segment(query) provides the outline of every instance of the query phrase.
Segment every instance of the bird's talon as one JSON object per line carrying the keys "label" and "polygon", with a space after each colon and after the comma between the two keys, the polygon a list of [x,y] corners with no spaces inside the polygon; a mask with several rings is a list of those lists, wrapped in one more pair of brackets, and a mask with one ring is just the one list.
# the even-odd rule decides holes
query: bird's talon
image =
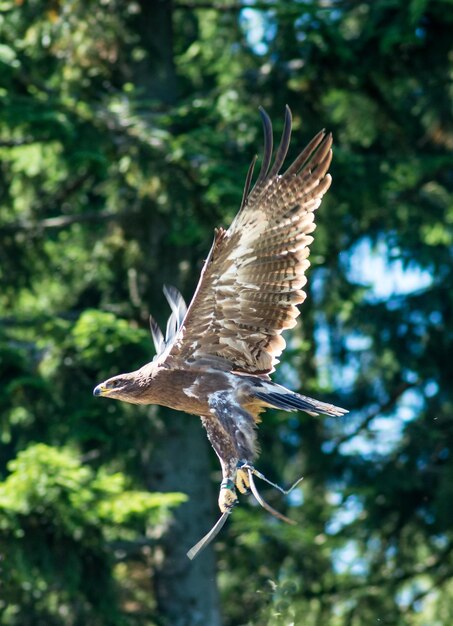
{"label": "bird's talon", "polygon": [[237,504],[238,504],[238,500],[233,481],[230,479],[225,479],[221,484],[218,502],[220,510],[223,513],[230,510]]}
{"label": "bird's talon", "polygon": [[250,483],[248,473],[247,471],[239,468],[237,472],[235,483],[236,483],[236,487],[241,494],[246,494],[250,493]]}

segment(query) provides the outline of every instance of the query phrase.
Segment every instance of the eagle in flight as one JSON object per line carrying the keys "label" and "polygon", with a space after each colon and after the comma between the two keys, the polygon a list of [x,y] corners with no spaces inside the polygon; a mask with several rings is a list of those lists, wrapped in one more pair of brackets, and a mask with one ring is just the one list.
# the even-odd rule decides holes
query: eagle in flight
{"label": "eagle in flight", "polygon": [[206,260],[193,298],[188,308],[177,289],[165,287],[164,293],[172,310],[167,326],[165,338],[154,320],[150,318],[151,330],[156,349],[156,358],[136,371],[117,375],[98,385],[94,390],[94,395],[140,404],[158,404],[199,416],[221,464],[222,478],[218,502],[222,515],[215,527],[188,553],[191,558],[217,533],[237,500],[236,489],[244,494],[250,487],[260,503],[275,514],[274,510],[261,499],[253,483],[253,475],[264,478],[253,466],[257,452],[256,426],[264,409],[275,408],[287,411],[303,410],[312,415],[342,416],[346,410],[294,392],[272,381],[270,377],[285,346],[282,331],[294,327],[299,313],[297,306],[306,299],[304,290],[310,245],[315,227],[314,214],[332,181],[328,171],[332,156],[332,136],[322,131],[317,134],[284,173],[280,174],[290,143],[292,119],[290,108],[286,107],[284,130],[272,164],[273,142],[272,124],[266,112],[260,108],[264,131],[264,154],[259,174],[252,188],[252,180],[256,156],[249,167],[239,212],[228,229],[217,228],[212,247]]}

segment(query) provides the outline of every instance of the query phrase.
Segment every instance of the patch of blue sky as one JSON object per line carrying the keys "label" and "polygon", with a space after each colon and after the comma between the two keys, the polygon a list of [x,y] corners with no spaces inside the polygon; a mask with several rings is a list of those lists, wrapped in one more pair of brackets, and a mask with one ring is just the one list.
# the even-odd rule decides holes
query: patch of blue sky
{"label": "patch of blue sky", "polygon": [[[273,19],[273,8],[270,2],[268,11],[257,10],[253,8],[253,1],[250,5],[240,11],[239,18],[240,25],[253,52],[259,56],[264,56],[269,50],[269,42],[277,35],[277,26]],[[320,6],[317,11],[313,12],[313,5],[311,0],[294,0],[294,4],[300,4],[300,15],[295,21],[296,37],[299,42],[303,42],[306,38],[306,34],[305,30],[320,28],[322,23],[318,18],[317,13],[320,12],[327,14],[329,19],[333,22],[338,21],[342,15],[342,11],[332,7],[324,7]],[[308,6],[308,10],[304,7],[304,3]],[[324,14],[323,19],[327,19]]]}
{"label": "patch of blue sky", "polygon": [[[341,367],[332,368],[332,362],[330,346],[330,338],[328,326],[325,317],[321,311],[317,314],[314,332],[316,351],[316,361],[318,376],[318,382],[321,388],[326,389],[341,389],[345,391],[352,388],[359,372],[359,363],[352,358],[348,364]],[[370,341],[368,337],[352,334],[346,339],[346,343],[351,352],[358,351],[360,345],[369,345]]]}
{"label": "patch of blue sky", "polygon": [[[390,415],[377,415],[368,425],[366,431],[360,433],[351,439],[341,444],[339,449],[342,455],[352,455],[359,454],[364,457],[376,457],[390,454],[400,442],[406,424],[415,419],[423,408],[424,400],[423,394],[416,388],[405,390],[395,408]],[[353,422],[350,427],[353,431],[357,424]],[[348,428],[345,420],[345,433],[347,434]],[[373,410],[373,406],[369,410]]]}
{"label": "patch of blue sky", "polygon": [[[386,302],[391,303],[393,298],[421,291],[430,287],[433,281],[432,274],[414,264],[407,266],[398,258],[391,258],[398,252],[389,250],[384,240],[373,246],[370,239],[364,238],[353,249],[342,262],[346,264],[347,275],[351,282],[368,288],[365,297],[368,302]],[[434,396],[438,390],[437,382],[431,380],[424,383],[423,390],[417,388],[409,389],[402,395],[392,413],[379,415],[369,424],[367,429],[343,444],[340,449],[342,454],[352,455],[356,454],[376,456],[389,454],[399,443],[406,423],[416,418],[422,409],[426,396]],[[361,355],[371,347],[371,338],[359,333],[350,333],[344,340],[350,355],[349,361],[345,366],[332,368],[329,331],[325,319],[321,312],[317,317],[315,332],[316,354],[319,376],[319,382],[322,387],[347,390],[352,389],[361,367]],[[321,300],[322,291],[325,287],[325,276],[323,270],[313,272],[312,292],[316,302]],[[340,421],[345,434],[357,427],[357,418],[362,421],[365,415],[346,416]],[[416,376],[408,372],[407,377],[408,382],[416,382]],[[368,412],[379,407],[368,407]]]}
{"label": "patch of blue sky", "polygon": [[256,10],[252,8],[245,8],[240,12],[239,21],[241,27],[246,37],[248,43],[256,55],[263,56],[268,52],[267,38],[275,31],[275,27],[270,24],[264,12]]}
{"label": "patch of blue sky", "polygon": [[[404,610],[410,609],[415,612],[419,612],[423,610],[423,605],[427,598],[427,594],[433,597],[437,594],[437,590],[433,588],[430,589],[430,583],[428,579],[424,580],[420,578],[410,582],[403,586],[401,590],[397,592],[395,598],[398,605]],[[423,602],[421,598],[417,599],[420,595],[424,595]],[[436,626],[434,621],[431,626]],[[440,622],[436,623],[440,626]]]}
{"label": "patch of blue sky", "polygon": [[345,546],[332,550],[332,565],[335,572],[339,574],[348,573],[357,576],[365,576],[367,573],[369,564],[367,563],[366,559],[360,556],[357,542],[352,540],[347,542]]}
{"label": "patch of blue sky", "polygon": [[299,507],[303,505],[305,500],[304,493],[302,486],[300,486],[291,491],[286,497],[289,506],[295,507]]}
{"label": "patch of blue sky", "polygon": [[426,289],[432,285],[433,279],[431,273],[413,263],[406,268],[401,259],[391,257],[396,255],[392,250],[392,255],[384,239],[380,241],[374,246],[369,238],[363,238],[354,247],[348,255],[347,260],[348,277],[351,282],[368,287],[367,300],[376,301],[388,300],[393,296],[405,295]]}
{"label": "patch of blue sky", "polygon": [[[294,363],[282,362],[279,366],[273,378],[276,382],[296,391],[300,389],[302,381],[300,379],[300,374]],[[298,344],[288,333],[285,337],[288,349]]]}
{"label": "patch of blue sky", "polygon": [[346,500],[343,500],[344,496],[340,491],[332,491],[327,494],[327,501],[336,508],[335,512],[327,523],[325,529],[328,535],[335,535],[341,531],[341,530],[355,521],[363,511],[363,505],[358,497],[351,495],[346,498]]}

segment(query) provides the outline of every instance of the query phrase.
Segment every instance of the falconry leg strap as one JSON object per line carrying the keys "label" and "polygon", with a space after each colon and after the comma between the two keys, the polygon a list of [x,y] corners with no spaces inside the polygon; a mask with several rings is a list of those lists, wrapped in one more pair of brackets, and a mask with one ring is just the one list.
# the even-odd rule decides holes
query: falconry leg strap
{"label": "falconry leg strap", "polygon": [[[262,507],[274,516],[291,525],[296,525],[295,521],[288,518],[277,511],[266,502],[259,493],[254,482],[254,476],[264,481],[285,495],[291,493],[300,483],[303,479],[303,477],[296,480],[289,489],[285,489],[268,479],[250,464],[244,461],[238,461],[237,467],[236,485],[241,492],[241,489],[238,484],[238,476],[243,475],[246,477],[247,491],[251,491],[258,502]],[[214,539],[223,527],[233,508],[232,506],[225,510],[217,522],[203,538],[187,552],[188,559],[192,560]],[[234,490],[234,483],[229,479],[224,479],[221,484],[221,491],[224,489]]]}
{"label": "falconry leg strap", "polygon": [[238,464],[238,471],[247,471],[250,489],[255,498],[262,507],[274,516],[289,524],[294,525],[297,523],[277,511],[266,502],[259,493],[255,484],[254,477],[255,476],[266,482],[281,492],[282,494],[287,495],[295,489],[303,479],[303,477],[301,477],[294,482],[289,489],[285,489],[266,478],[262,473],[255,469],[253,465],[245,462],[241,465]]}
{"label": "falconry leg strap", "polygon": [[273,487],[279,491],[284,495],[289,495],[300,483],[303,479],[303,476],[299,478],[287,489],[282,488],[281,486],[271,481],[260,472],[252,465],[246,462],[240,461],[238,464],[238,470],[250,472],[255,476],[260,479],[266,482]]}
{"label": "falconry leg strap", "polygon": [[186,553],[190,560],[193,560],[217,535],[223,527],[232,509],[229,509],[224,512],[216,523],[206,535]]}

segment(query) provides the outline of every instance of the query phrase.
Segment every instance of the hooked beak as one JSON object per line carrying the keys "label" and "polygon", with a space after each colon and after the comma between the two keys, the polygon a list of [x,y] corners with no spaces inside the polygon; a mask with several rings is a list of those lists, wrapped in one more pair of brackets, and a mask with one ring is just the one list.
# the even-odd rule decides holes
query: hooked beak
{"label": "hooked beak", "polygon": [[108,391],[104,384],[100,384],[94,388],[93,393],[94,396],[103,396]]}

